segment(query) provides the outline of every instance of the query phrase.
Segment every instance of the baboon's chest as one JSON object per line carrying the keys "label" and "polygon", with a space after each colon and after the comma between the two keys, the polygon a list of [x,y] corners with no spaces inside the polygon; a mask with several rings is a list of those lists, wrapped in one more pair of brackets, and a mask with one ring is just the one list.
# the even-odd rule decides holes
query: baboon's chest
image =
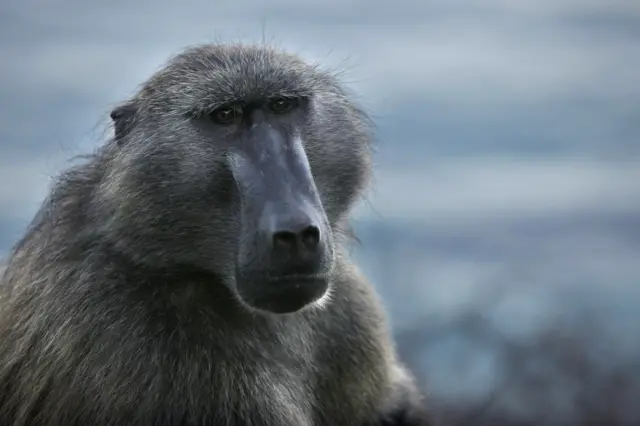
{"label": "baboon's chest", "polygon": [[[184,421],[176,424],[187,426],[194,425],[253,425],[312,426],[313,413],[317,403],[314,388],[316,383],[313,364],[313,354],[302,349],[283,348],[276,345],[260,351],[259,346],[239,348],[231,352],[218,353],[213,350],[181,357],[178,362],[165,362],[156,379],[149,377],[147,382],[151,384],[148,389],[140,388],[137,393],[147,400],[150,408],[155,412],[154,417],[163,418],[177,412]],[[152,395],[155,388],[160,398],[155,400],[144,396],[150,389]]]}
{"label": "baboon's chest", "polygon": [[[106,426],[125,424],[133,426],[154,425],[164,426],[253,425],[312,426],[317,400],[314,391],[314,379],[310,369],[305,373],[305,361],[285,357],[282,362],[253,359],[241,356],[236,360],[226,359],[219,361],[209,355],[195,356],[178,361],[167,358],[148,359],[147,365],[134,365],[134,361],[118,370],[112,365],[103,367],[111,371],[82,369],[68,385],[75,382],[76,388],[59,389],[55,394],[67,393],[57,401],[61,424]],[[49,398],[58,396],[49,393]]]}

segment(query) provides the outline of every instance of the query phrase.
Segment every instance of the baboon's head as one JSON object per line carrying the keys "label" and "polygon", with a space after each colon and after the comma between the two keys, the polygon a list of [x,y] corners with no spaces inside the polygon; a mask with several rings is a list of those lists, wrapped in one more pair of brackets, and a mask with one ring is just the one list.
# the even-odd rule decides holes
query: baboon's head
{"label": "baboon's head", "polygon": [[190,48],[173,59],[141,87],[137,95],[111,112],[115,133],[104,178],[96,197],[104,233],[117,248],[136,261],[151,267],[187,266],[210,272],[231,288],[244,304],[257,309],[279,313],[294,312],[326,295],[334,262],[335,242],[349,211],[368,180],[370,163],[369,140],[371,128],[365,115],[350,100],[332,76],[288,54],[260,46],[209,45]]}

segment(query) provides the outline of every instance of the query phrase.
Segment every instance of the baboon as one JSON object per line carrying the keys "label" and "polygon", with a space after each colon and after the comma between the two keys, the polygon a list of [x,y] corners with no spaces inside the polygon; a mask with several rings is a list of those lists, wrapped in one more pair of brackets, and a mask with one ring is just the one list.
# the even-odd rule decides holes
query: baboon
{"label": "baboon", "polygon": [[269,46],[242,44],[192,45],[173,57],[126,101],[112,109],[113,136],[84,161],[61,174],[21,241],[14,247],[0,289],[0,424],[4,426],[119,425],[147,426],[264,425],[298,426],[385,425],[428,425],[428,413],[411,373],[398,360],[380,300],[348,256],[350,210],[370,183],[373,124],[332,73],[304,61],[297,56]]}

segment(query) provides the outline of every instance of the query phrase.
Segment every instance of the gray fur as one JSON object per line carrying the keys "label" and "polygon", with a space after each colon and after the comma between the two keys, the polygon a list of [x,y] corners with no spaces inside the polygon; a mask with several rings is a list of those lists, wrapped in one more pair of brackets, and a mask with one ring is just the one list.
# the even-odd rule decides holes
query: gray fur
{"label": "gray fur", "polygon": [[[80,165],[63,173],[10,258],[0,286],[0,422],[3,426],[114,425],[280,425],[284,426],[375,425],[427,425],[421,397],[409,375],[398,364],[382,308],[374,291],[346,255],[348,213],[370,181],[372,124],[331,75],[290,55],[264,46],[206,45],[186,49],[152,77],[119,109],[114,110],[115,137]],[[307,96],[311,101],[309,111],[298,123],[315,182],[332,229],[335,261],[329,294],[319,302],[293,314],[275,315],[254,311],[241,304],[233,291],[234,255],[238,241],[238,201],[233,182],[223,168],[224,146],[234,137],[231,131],[208,125],[204,116],[211,110],[230,101],[259,99],[275,95]]]}

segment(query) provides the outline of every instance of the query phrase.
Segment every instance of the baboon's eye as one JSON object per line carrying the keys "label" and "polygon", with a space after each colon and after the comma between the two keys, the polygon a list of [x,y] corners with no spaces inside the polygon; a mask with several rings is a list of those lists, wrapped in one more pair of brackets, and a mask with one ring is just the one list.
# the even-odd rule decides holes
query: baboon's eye
{"label": "baboon's eye", "polygon": [[296,105],[295,100],[282,97],[278,97],[269,100],[268,106],[274,113],[281,114],[285,113],[292,109]]}
{"label": "baboon's eye", "polygon": [[240,113],[236,108],[228,107],[222,107],[213,111],[210,115],[213,121],[219,124],[231,124]]}

